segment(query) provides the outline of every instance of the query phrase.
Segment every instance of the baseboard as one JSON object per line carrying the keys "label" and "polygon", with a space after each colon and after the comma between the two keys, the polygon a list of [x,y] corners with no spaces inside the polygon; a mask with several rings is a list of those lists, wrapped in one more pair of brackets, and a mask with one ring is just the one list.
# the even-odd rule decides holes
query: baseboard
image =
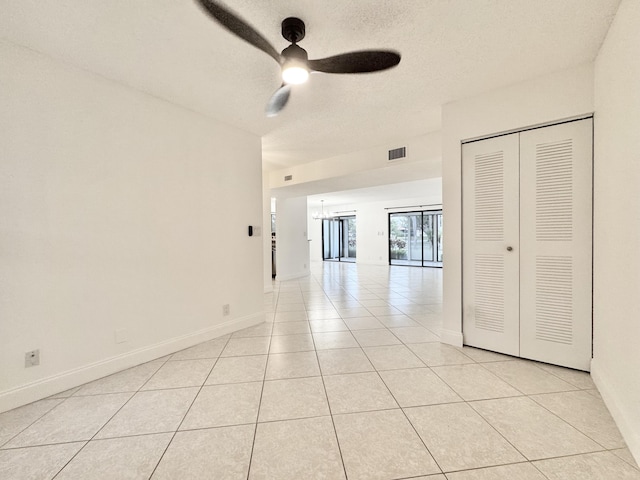
{"label": "baseboard", "polygon": [[617,393],[608,379],[611,378],[600,366],[595,357],[591,362],[591,376],[601,395],[618,428],[636,462],[640,465],[640,432],[634,426],[620,400]]}
{"label": "baseboard", "polygon": [[138,349],[64,372],[0,393],[0,413],[36,401],[117,372],[176,352],[203,342],[246,328],[262,323],[265,319],[264,313],[260,312],[252,315],[234,319],[199,331],[177,337],[149,346]]}
{"label": "baseboard", "polygon": [[278,281],[287,281],[306,277],[310,275],[309,271],[307,270],[303,270],[303,271],[291,274],[284,275],[280,274],[277,274],[276,279]]}
{"label": "baseboard", "polygon": [[463,336],[462,332],[442,329],[440,332],[440,338],[441,342],[447,344],[459,347],[463,347]]}

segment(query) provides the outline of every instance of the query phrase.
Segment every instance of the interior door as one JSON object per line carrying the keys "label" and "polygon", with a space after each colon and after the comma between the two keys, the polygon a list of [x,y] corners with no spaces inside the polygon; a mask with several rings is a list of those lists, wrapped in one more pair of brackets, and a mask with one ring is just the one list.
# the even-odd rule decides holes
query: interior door
{"label": "interior door", "polygon": [[519,288],[518,284],[519,254],[519,134],[515,133],[481,141],[464,144],[462,149],[463,197],[463,326],[464,344],[512,355],[519,355]]}
{"label": "interior door", "polygon": [[523,253],[520,262],[520,296],[521,356],[527,358],[584,370],[590,370],[592,335],[592,119],[587,119],[520,133],[520,219],[521,229],[520,246]]}

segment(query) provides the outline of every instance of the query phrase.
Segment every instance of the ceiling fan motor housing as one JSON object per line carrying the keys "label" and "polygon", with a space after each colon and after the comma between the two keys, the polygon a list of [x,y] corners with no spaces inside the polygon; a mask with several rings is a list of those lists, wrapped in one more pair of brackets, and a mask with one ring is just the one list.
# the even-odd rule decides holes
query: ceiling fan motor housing
{"label": "ceiling fan motor housing", "polygon": [[305,49],[302,48],[295,44],[293,44],[283,50],[281,54],[285,61],[297,60],[306,63],[308,59],[308,55]]}
{"label": "ceiling fan motor housing", "polygon": [[305,26],[304,22],[300,19],[295,17],[288,17],[282,21],[282,35],[285,39],[294,44],[301,41],[305,36]]}

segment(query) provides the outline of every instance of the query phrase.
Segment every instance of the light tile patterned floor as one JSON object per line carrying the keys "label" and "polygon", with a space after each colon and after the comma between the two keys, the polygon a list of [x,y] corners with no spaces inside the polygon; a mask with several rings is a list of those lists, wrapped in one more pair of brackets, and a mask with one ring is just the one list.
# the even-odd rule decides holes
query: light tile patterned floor
{"label": "light tile patterned floor", "polygon": [[640,479],[640,473],[588,374],[466,347],[460,349],[440,343],[442,270],[428,268],[363,266],[352,264],[323,263],[314,267],[311,278],[275,284],[275,293],[264,296],[267,322],[193,347],[0,415],[0,479],[202,479],[451,480],[562,480]]}

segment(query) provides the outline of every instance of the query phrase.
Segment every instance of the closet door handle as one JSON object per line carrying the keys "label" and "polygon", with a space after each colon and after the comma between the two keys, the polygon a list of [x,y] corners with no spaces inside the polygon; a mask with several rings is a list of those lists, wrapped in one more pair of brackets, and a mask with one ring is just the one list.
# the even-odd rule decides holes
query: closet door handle
{"label": "closet door handle", "polygon": [[509,246],[505,249],[507,249],[507,251],[511,252],[513,249],[513,247]]}

